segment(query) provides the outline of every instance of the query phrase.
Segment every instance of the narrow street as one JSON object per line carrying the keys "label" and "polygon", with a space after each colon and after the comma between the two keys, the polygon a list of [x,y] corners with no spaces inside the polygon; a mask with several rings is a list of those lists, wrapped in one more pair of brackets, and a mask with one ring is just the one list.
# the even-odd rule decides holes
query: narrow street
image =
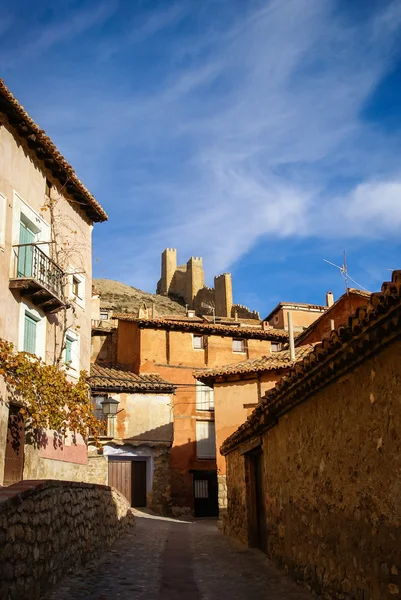
{"label": "narrow street", "polygon": [[179,598],[194,600],[310,600],[312,595],[286,578],[283,574],[270,564],[261,552],[248,549],[224,536],[218,531],[214,520],[203,520],[195,522],[184,522],[149,515],[136,511],[136,529],[120,541],[94,565],[75,575],[71,575],[58,585],[48,597],[49,600],[174,600]]}

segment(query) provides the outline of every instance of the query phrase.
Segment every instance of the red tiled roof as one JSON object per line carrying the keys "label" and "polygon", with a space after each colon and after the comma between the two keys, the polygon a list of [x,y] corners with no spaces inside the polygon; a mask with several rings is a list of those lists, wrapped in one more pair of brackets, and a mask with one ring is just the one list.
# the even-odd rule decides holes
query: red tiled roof
{"label": "red tiled roof", "polygon": [[306,357],[313,349],[314,345],[310,344],[295,349],[295,360],[290,359],[290,350],[277,351],[265,356],[211,369],[204,369],[200,371],[195,371],[194,376],[198,379],[202,380],[215,379],[219,377],[249,373],[258,373],[273,370],[287,369],[295,365],[296,362]]}
{"label": "red tiled roof", "polygon": [[348,318],[348,323],[331,332],[330,337],[317,345],[302,361],[297,362],[288,375],[282,378],[273,389],[266,393],[261,403],[255,409],[246,422],[225,440],[220,450],[223,455],[228,454],[233,449],[253,436],[260,435],[265,430],[275,425],[279,417],[329,383],[337,379],[371,355],[382,345],[401,336],[401,270],[392,272],[392,281],[383,283],[381,292],[373,293],[366,307],[358,308],[355,314]]}
{"label": "red tiled roof", "polygon": [[173,384],[163,379],[160,375],[155,373],[137,374],[127,371],[116,365],[108,364],[92,364],[89,380],[90,387],[94,391],[107,391],[138,392],[161,391],[165,393],[171,393],[174,388]]}
{"label": "red tiled roof", "polygon": [[114,313],[114,318],[123,321],[136,322],[140,328],[154,328],[204,333],[241,338],[249,338],[264,339],[274,341],[279,341],[288,340],[288,331],[271,328],[264,330],[260,328],[241,327],[232,325],[223,325],[208,323],[203,323],[195,322],[191,319],[181,320],[177,321],[166,318],[158,318],[142,319],[133,314],[123,313]]}
{"label": "red tiled roof", "polygon": [[19,136],[26,139],[29,146],[36,155],[39,161],[49,169],[70,195],[76,198],[77,202],[81,204],[88,215],[94,221],[101,222],[107,220],[107,214],[101,206],[78,178],[71,166],[61,154],[48,136],[29,116],[23,107],[9,90],[2,79],[0,79],[0,111],[6,114],[11,126],[17,130]]}

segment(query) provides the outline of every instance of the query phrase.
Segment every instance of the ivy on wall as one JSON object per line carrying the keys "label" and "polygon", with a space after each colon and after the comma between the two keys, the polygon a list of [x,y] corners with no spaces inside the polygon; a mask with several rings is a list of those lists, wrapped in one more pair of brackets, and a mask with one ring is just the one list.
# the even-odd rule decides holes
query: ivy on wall
{"label": "ivy on wall", "polygon": [[0,374],[5,380],[9,397],[13,401],[21,406],[20,415],[24,420],[26,429],[38,437],[46,430],[53,430],[64,436],[69,431],[75,434],[81,434],[85,440],[91,434],[97,444],[102,425],[96,418],[93,412],[87,381],[87,373],[82,371],[76,384],[69,381],[64,370],[58,368],[54,365],[48,365],[35,356],[26,352],[18,352],[14,350],[13,344],[0,339]]}

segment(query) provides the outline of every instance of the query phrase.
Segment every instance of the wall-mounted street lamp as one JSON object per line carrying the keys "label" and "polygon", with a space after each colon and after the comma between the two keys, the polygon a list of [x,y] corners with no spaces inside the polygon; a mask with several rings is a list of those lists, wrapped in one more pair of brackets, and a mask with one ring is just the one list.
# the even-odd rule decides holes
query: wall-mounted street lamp
{"label": "wall-mounted street lamp", "polygon": [[107,437],[114,437],[115,433],[115,418],[118,411],[118,406],[120,402],[114,398],[108,396],[100,403],[102,408],[103,413],[106,418],[107,422]]}

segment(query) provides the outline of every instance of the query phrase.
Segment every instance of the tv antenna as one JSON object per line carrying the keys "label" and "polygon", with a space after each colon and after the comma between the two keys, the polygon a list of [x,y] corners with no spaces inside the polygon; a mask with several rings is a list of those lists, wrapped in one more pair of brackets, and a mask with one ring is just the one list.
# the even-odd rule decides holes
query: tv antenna
{"label": "tv antenna", "polygon": [[349,275],[348,271],[348,267],[346,257],[346,252],[344,249],[343,259],[344,261],[342,266],[338,265],[328,260],[322,259],[327,263],[339,269],[340,273],[343,278],[345,283],[346,292],[347,296],[349,292],[349,279],[360,288],[368,293],[370,291],[362,286],[354,279]]}
{"label": "tv antenna", "polygon": [[213,322],[215,325],[215,307],[206,303],[202,302],[201,305],[202,308],[206,308],[212,312],[213,316]]}

